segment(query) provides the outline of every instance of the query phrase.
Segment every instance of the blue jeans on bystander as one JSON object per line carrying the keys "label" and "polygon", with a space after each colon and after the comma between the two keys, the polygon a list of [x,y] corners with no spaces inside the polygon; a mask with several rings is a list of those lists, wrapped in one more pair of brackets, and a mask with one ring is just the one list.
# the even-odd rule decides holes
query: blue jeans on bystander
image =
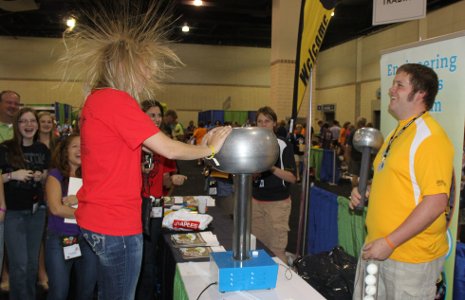
{"label": "blue jeans on bystander", "polygon": [[5,217],[5,241],[8,254],[10,281],[10,288],[9,299],[16,299],[20,300],[27,299],[36,299],[36,286],[38,267],[39,251],[45,224],[45,216],[46,212],[44,208],[40,208],[33,214],[31,210],[8,210]]}
{"label": "blue jeans on bystander", "polygon": [[48,231],[47,233],[45,247],[45,258],[46,266],[49,282],[49,287],[47,299],[54,300],[67,300],[70,286],[71,272],[74,265],[75,279],[75,294],[70,298],[78,300],[89,300],[93,299],[94,291],[97,281],[97,268],[98,258],[83,237],[79,236],[79,245],[82,256],[65,261],[64,256],[62,242],[62,235],[54,232]]}
{"label": "blue jeans on bystander", "polygon": [[0,224],[0,271],[1,271],[3,267],[4,257],[4,221],[1,221]]}
{"label": "blue jeans on bystander", "polygon": [[84,237],[98,257],[98,290],[99,300],[121,300],[134,299],[136,287],[140,271],[142,258],[142,234],[126,236],[113,236],[97,233],[81,228]]}

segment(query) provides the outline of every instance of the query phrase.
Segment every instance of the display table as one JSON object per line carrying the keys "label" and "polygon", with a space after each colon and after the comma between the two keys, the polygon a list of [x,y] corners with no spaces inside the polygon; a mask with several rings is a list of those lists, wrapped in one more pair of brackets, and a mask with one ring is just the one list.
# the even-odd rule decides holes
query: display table
{"label": "display table", "polygon": [[[293,271],[284,267],[284,263],[276,257],[272,258],[279,264],[278,272],[277,285],[275,289],[267,290],[241,291],[233,292],[219,293],[217,285],[213,285],[206,290],[199,299],[203,300],[210,299],[214,300],[225,299],[250,299],[270,300],[287,299],[301,299],[316,300],[325,298],[320,294],[298,275]],[[186,262],[177,264],[174,282],[173,299],[180,300],[196,299],[199,295],[208,285],[214,281],[210,276],[210,262]]]}
{"label": "display table", "polygon": [[[171,235],[177,232],[164,230],[160,245],[161,260],[159,265],[160,269],[161,283],[162,289],[160,297],[163,300],[167,300],[178,299],[173,297],[173,288],[176,269],[176,264],[183,263],[193,260],[184,260],[178,249],[173,246],[171,240]],[[226,213],[219,207],[208,207],[207,213],[213,217],[213,220],[207,230],[212,231],[217,237],[221,245],[227,250],[232,250],[233,238],[233,220],[230,215]],[[257,239],[257,249],[264,249],[271,256],[273,256],[272,252],[268,249]],[[200,258],[195,260],[195,262],[208,262],[209,258]]]}

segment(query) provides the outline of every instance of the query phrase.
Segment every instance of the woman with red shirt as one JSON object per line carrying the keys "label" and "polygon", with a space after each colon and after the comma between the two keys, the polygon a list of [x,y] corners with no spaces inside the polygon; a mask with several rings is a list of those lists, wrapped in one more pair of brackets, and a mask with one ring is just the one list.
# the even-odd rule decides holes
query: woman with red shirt
{"label": "woman with red shirt", "polygon": [[81,117],[81,151],[83,186],[76,195],[80,202],[75,215],[84,237],[98,256],[98,281],[99,299],[133,299],[141,266],[142,252],[141,192],[142,178],[140,166],[142,147],[170,159],[191,160],[214,155],[222,146],[232,128],[220,127],[207,136],[205,144],[196,146],[174,141],[163,134],[147,115],[141,110],[137,99],[145,98],[153,93],[167,69],[180,64],[177,55],[167,46],[166,33],[169,17],[157,14],[158,4],[138,5],[131,1],[112,1],[104,8],[96,1],[96,9],[84,12],[87,18],[86,22],[78,22],[74,29],[66,33],[67,44],[71,44],[62,60],[70,66],[69,70],[81,70],[85,74],[86,84],[90,92],[83,107]]}

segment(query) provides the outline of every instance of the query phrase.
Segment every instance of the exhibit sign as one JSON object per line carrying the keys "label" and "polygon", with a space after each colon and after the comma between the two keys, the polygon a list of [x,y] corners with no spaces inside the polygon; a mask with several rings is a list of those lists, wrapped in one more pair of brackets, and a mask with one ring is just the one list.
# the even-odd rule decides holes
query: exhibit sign
{"label": "exhibit sign", "polygon": [[401,22],[423,18],[426,16],[427,0],[373,0],[373,15],[372,24],[377,25]]}

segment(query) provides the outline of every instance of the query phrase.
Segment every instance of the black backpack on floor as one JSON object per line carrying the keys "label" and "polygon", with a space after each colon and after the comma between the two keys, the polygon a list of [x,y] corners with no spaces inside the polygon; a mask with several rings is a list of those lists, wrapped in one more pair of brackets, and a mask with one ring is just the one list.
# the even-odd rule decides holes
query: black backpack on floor
{"label": "black backpack on floor", "polygon": [[353,289],[357,263],[357,259],[346,253],[342,247],[338,246],[328,252],[324,252],[314,255],[308,255],[298,259],[294,263],[298,274],[327,299],[334,300],[348,300],[352,299]]}

